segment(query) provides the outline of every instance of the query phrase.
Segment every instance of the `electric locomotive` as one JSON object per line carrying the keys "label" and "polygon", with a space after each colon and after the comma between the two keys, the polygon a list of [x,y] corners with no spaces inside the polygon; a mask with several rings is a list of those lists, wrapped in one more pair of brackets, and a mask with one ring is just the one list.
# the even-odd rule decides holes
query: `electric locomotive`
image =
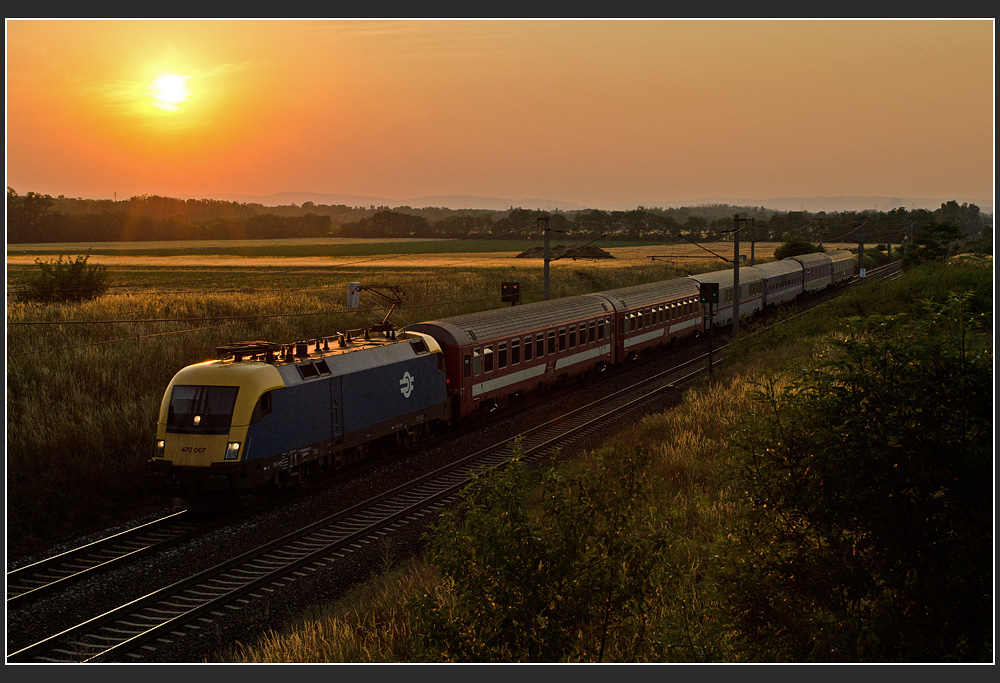
{"label": "electric locomotive", "polygon": [[154,488],[164,488],[187,503],[204,500],[227,504],[252,499],[261,488],[280,487],[303,480],[313,469],[326,470],[346,467],[363,459],[385,442],[406,443],[450,417],[442,349],[432,337],[417,333],[397,333],[389,327],[353,337],[350,333],[337,337],[285,345],[268,342],[242,342],[217,348],[218,359],[185,367],[172,378],[161,403],[148,483]]}

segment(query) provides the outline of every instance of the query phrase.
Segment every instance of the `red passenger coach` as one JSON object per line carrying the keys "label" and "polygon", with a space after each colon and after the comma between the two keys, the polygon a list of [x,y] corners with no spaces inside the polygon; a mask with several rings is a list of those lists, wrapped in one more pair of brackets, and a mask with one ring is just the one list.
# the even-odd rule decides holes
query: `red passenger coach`
{"label": "red passenger coach", "polygon": [[577,376],[613,362],[614,307],[601,295],[585,295],[469,314],[411,325],[405,330],[428,334],[436,339],[444,351],[447,370],[448,394],[453,400],[456,417],[468,415],[482,409],[490,409],[521,393],[527,393],[570,377]]}
{"label": "red passenger coach", "polygon": [[629,355],[677,341],[697,333],[702,329],[702,308],[698,301],[699,287],[695,282],[687,279],[679,279],[634,286],[602,293],[614,306],[618,315],[615,363]]}

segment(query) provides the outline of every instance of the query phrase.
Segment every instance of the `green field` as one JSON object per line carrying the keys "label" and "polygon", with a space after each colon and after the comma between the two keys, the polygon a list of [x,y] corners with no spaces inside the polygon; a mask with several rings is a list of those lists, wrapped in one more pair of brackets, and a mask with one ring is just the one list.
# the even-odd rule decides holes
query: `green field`
{"label": "green field", "polygon": [[[306,257],[352,257],[403,254],[414,255],[472,253],[519,252],[543,244],[538,240],[493,240],[487,239],[465,240],[439,239],[395,240],[368,240],[358,239],[319,238],[313,239],[156,242],[96,243],[92,244],[66,243],[23,245],[8,245],[7,255],[40,257],[48,255],[71,254],[84,254],[118,256],[221,256],[283,258]],[[649,242],[611,242],[598,245],[620,247],[647,246]],[[558,243],[570,243],[567,239]]]}

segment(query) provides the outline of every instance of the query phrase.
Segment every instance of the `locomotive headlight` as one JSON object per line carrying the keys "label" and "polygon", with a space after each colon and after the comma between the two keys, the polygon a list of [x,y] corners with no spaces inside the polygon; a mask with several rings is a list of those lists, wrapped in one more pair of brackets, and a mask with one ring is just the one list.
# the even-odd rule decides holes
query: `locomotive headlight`
{"label": "locomotive headlight", "polygon": [[161,439],[156,441],[155,446],[154,457],[159,458],[163,458],[165,451],[165,440]]}
{"label": "locomotive headlight", "polygon": [[237,460],[239,457],[240,446],[240,442],[229,442],[226,449],[225,456],[225,460]]}

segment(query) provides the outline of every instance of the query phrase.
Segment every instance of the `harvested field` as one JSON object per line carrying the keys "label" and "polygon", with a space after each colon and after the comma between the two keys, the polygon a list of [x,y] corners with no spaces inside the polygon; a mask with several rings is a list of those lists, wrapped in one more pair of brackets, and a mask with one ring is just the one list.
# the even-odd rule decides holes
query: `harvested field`
{"label": "harvested field", "polygon": [[[331,240],[279,240],[199,243],[185,242],[83,244],[77,243],[34,245],[8,245],[7,266],[32,266],[37,258],[48,259],[59,253],[69,257],[91,254],[89,263],[110,266],[226,268],[261,268],[284,267],[311,268],[351,267],[376,268],[490,268],[542,264],[541,259],[517,259],[524,250],[452,252],[443,247],[440,253],[433,253],[433,241],[443,244],[450,240],[398,241],[399,253],[391,253],[394,242],[389,240]],[[698,262],[726,263],[722,259],[732,259],[732,243],[712,243],[700,247],[694,244],[611,246],[607,243],[600,249],[613,258],[589,259],[579,257],[552,261],[551,266],[556,268],[570,266],[584,261],[593,266],[615,268],[666,261],[686,268]],[[371,246],[371,254],[355,253],[343,256],[267,255],[269,248],[279,251],[294,247],[297,253],[314,245],[318,250],[336,244],[354,246],[357,253],[366,245]],[[754,245],[754,261],[770,260],[778,243],[760,243]],[[224,253],[232,249],[248,249],[249,255]],[[826,249],[850,248],[857,245],[829,244]],[[743,244],[740,252],[750,259],[750,244]],[[199,251],[216,249],[219,253],[187,253],[196,247]],[[134,251],[130,254],[98,253],[103,251]],[[155,255],[144,254],[143,251],[156,251]]]}

